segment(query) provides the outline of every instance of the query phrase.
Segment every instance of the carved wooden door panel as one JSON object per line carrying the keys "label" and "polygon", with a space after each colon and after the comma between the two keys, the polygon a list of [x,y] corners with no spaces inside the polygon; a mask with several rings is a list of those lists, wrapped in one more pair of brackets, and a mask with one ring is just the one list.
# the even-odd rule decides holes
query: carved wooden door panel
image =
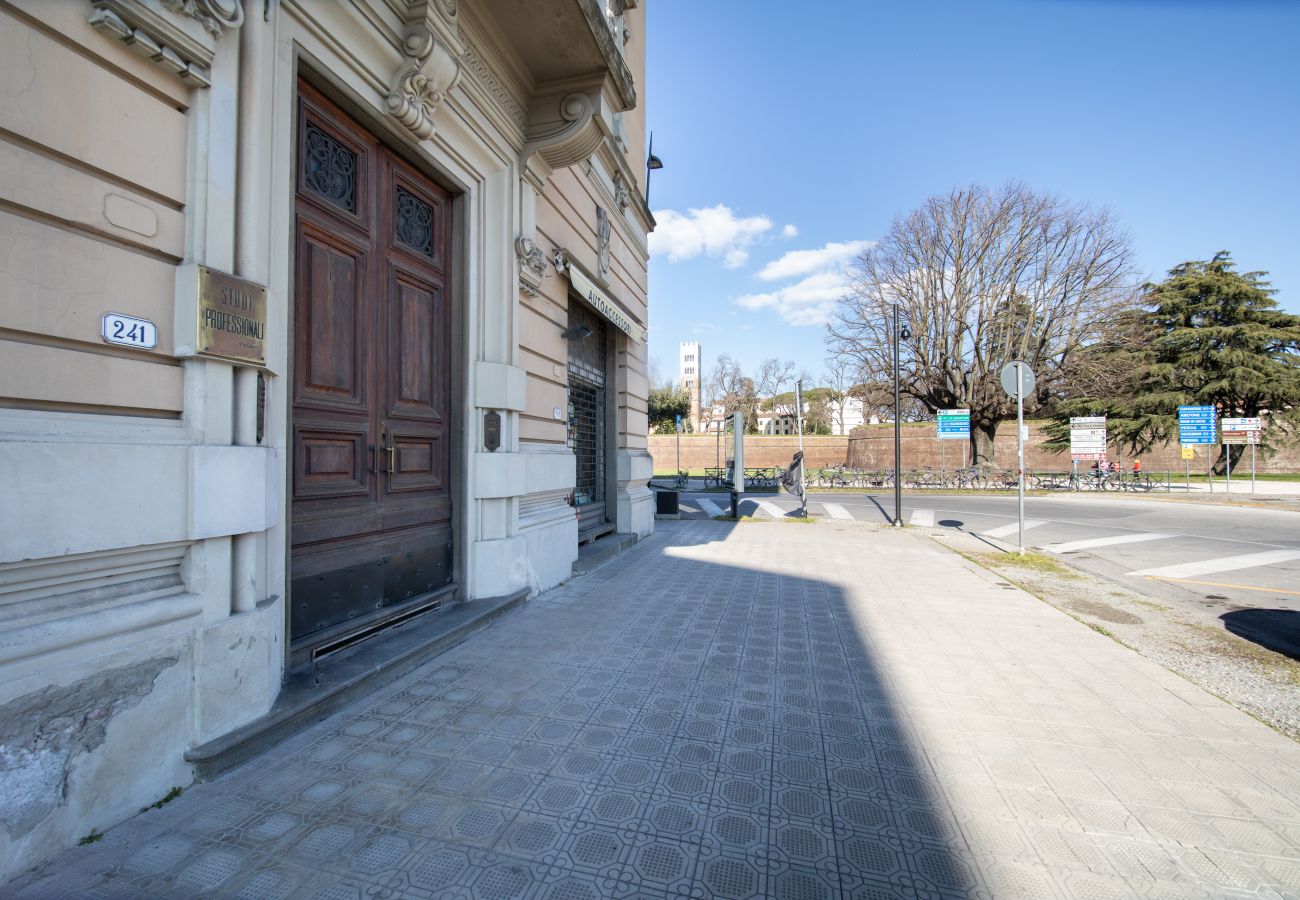
{"label": "carved wooden door panel", "polygon": [[451,511],[449,491],[450,309],[447,295],[450,205],[447,193],[385,149],[375,138],[304,83],[300,85],[296,202],[295,301],[292,430],[292,640],[312,644],[386,617],[392,607],[426,595],[449,583],[451,575]]}

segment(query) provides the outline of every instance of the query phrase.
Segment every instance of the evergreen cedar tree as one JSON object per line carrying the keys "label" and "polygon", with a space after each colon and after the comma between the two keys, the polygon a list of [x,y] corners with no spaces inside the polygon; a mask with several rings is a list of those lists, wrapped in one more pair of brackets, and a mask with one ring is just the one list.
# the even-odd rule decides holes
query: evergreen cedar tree
{"label": "evergreen cedar tree", "polygon": [[[1178,437],[1177,408],[1182,405],[1214,405],[1220,417],[1267,416],[1262,448],[1266,451],[1300,422],[1300,317],[1280,310],[1263,272],[1236,272],[1230,254],[1223,250],[1207,261],[1188,261],[1173,268],[1162,282],[1144,285],[1143,305],[1122,315],[1109,341],[1090,349],[1109,371],[1120,374],[1118,390],[1112,385],[1108,396],[1090,396],[1060,401],[1049,427],[1050,447],[1069,448],[1069,417],[1105,415],[1110,440],[1136,454]],[[1228,447],[1223,447],[1217,467],[1222,471]],[[1246,448],[1239,445],[1233,453],[1234,462]]]}

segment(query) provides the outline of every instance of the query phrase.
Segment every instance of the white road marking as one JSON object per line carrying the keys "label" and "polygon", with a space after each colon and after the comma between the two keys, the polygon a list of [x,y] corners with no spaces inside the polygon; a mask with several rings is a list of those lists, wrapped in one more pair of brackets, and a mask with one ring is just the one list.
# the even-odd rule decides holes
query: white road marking
{"label": "white road marking", "polygon": [[933,510],[917,509],[912,511],[909,520],[909,525],[917,527],[933,527],[935,519],[935,514]]}
{"label": "white road marking", "polygon": [[697,501],[704,512],[710,516],[720,516],[724,515],[723,510],[710,500],[704,499],[698,499]]}
{"label": "white road marking", "polygon": [[1178,536],[1164,533],[1146,532],[1141,532],[1101,538],[1088,539],[1048,545],[1045,549],[1055,553],[1063,553],[1094,548],[1172,538]]}
{"label": "white road marking", "polygon": [[691,512],[703,512],[700,508],[683,501],[679,503],[679,510]]}
{"label": "white road marking", "polygon": [[1271,565],[1300,558],[1300,550],[1276,550],[1264,552],[1224,557],[1134,571],[1128,574],[1134,576],[1145,576],[1178,578]]}
{"label": "white road marking", "polygon": [[852,521],[854,517],[840,504],[822,502],[823,510],[832,518],[839,520],[847,520]]}
{"label": "white road marking", "polygon": [[786,517],[786,511],[771,501],[763,500],[754,500],[756,506],[770,517],[779,519]]}
{"label": "white road marking", "polygon": [[[980,533],[984,536],[995,538],[1009,537],[1018,533],[1019,525],[1016,521],[1007,525],[1000,526]],[[1049,520],[1038,520],[1026,519],[1024,523],[1025,530],[1047,524]]]}

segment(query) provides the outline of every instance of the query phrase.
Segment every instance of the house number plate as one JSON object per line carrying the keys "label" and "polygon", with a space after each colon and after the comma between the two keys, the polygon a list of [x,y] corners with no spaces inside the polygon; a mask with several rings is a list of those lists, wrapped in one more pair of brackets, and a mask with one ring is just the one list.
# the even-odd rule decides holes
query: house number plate
{"label": "house number plate", "polygon": [[147,349],[152,349],[156,346],[157,332],[155,324],[151,321],[115,313],[107,313],[103,316],[101,333],[104,340],[111,343]]}

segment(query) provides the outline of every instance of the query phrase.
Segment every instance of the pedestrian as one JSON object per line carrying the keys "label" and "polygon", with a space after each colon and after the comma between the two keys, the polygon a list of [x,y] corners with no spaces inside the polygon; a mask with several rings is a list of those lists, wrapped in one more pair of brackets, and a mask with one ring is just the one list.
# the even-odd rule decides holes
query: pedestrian
{"label": "pedestrian", "polygon": [[1142,465],[1140,458],[1135,458],[1133,461],[1133,465],[1132,470],[1134,475],[1141,475]]}

